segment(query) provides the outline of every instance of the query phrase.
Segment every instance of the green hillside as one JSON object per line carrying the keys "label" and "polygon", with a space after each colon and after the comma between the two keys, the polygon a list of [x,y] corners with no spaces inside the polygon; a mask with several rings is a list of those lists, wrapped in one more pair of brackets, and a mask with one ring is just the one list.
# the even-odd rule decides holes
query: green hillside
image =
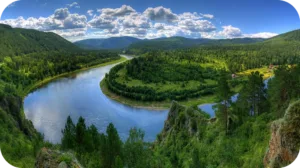
{"label": "green hillside", "polygon": [[0,25],[0,114],[0,145],[1,151],[7,161],[17,167],[26,168],[30,168],[34,167],[35,159],[37,153],[40,148],[46,144],[43,140],[42,136],[34,128],[32,122],[26,119],[23,110],[23,97],[27,95],[30,91],[46,81],[56,78],[58,75],[65,74],[81,69],[120,59],[117,53],[106,51],[84,51],[79,49],[73,44],[61,37],[53,33],[46,33],[34,30],[20,29],[14,29],[6,25]]}
{"label": "green hillside", "polygon": [[70,42],[54,33],[49,32],[49,33],[42,32],[35,30],[13,28],[7,25],[0,24],[0,38],[1,36],[0,45],[0,56],[7,56],[20,55],[24,54],[40,52],[45,51],[69,51],[80,50]]}
{"label": "green hillside", "polygon": [[289,32],[279,35],[268,40],[266,40],[266,42],[275,41],[287,41],[292,42],[290,41],[295,41],[299,42],[300,40],[300,30],[296,30]]}

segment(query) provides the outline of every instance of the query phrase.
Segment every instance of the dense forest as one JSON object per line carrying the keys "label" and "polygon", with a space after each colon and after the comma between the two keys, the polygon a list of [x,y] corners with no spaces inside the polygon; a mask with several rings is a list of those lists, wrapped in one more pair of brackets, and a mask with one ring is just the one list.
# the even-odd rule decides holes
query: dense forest
{"label": "dense forest", "polygon": [[0,56],[17,56],[26,54],[42,52],[47,51],[79,51],[79,48],[78,48],[70,42],[65,39],[54,33],[49,32],[49,33],[37,31],[38,30],[33,30],[14,28],[8,25],[0,24],[0,34],[1,38],[0,45]]}
{"label": "dense forest", "polygon": [[202,38],[198,39],[192,39],[181,37],[172,37],[168,38],[160,38],[156,39],[139,41],[134,43],[130,45],[126,49],[126,53],[136,55],[145,53],[151,51],[156,51],[160,50],[164,51],[169,50],[188,48],[200,46],[218,46],[223,45],[244,44],[248,44],[265,41],[263,40],[265,39],[255,38],[247,38],[225,39],[206,39]]}
{"label": "dense forest", "polygon": [[[266,67],[272,67],[280,65],[293,65],[300,62],[299,38],[300,31],[297,30],[260,42],[252,44],[224,45],[212,45],[186,49],[180,49],[169,51],[150,51],[146,53],[141,57],[135,58],[128,63],[116,66],[106,77],[106,82],[108,89],[112,92],[130,99],[148,101],[177,100],[185,100],[189,98],[201,97],[214,94],[216,90],[217,79],[221,70],[226,70],[228,74],[235,74],[252,69]],[[244,82],[243,77],[231,82],[230,85],[239,85]]]}
{"label": "dense forest", "polygon": [[115,60],[120,58],[117,53],[108,51],[84,51],[78,48],[74,45],[61,37],[53,33],[45,33],[33,30],[18,29],[14,29],[6,25],[0,25],[1,42],[0,43],[0,121],[0,146],[5,158],[14,165],[20,167],[33,167],[36,154],[43,145],[43,136],[38,133],[34,128],[31,121],[26,120],[23,111],[23,98],[33,87],[37,83],[45,79],[50,79],[61,74]]}
{"label": "dense forest", "polygon": [[[142,56],[144,57],[135,58],[128,63],[121,64],[114,67],[106,77],[106,82],[110,90],[123,96],[133,99],[147,101],[160,101],[168,99],[171,100],[184,100],[188,98],[203,96],[215,93],[214,92],[216,87],[216,80],[218,76],[217,69],[213,67],[216,62],[208,59],[185,54],[180,52],[176,53],[161,52],[152,52]],[[225,68],[220,65],[219,69]]]}

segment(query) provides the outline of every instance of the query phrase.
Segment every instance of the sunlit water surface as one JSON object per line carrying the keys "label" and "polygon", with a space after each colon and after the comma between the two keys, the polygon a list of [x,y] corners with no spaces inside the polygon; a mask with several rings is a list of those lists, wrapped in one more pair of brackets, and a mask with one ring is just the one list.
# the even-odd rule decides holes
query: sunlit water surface
{"label": "sunlit water surface", "polygon": [[62,78],[50,83],[43,87],[33,92],[26,97],[24,101],[24,109],[27,119],[31,120],[38,131],[44,134],[45,139],[53,143],[60,143],[62,135],[61,130],[64,128],[67,117],[70,115],[72,119],[76,122],[80,116],[84,117],[87,125],[94,124],[100,132],[105,132],[108,124],[112,122],[118,130],[120,136],[123,140],[127,139],[130,128],[135,127],[140,128],[145,131],[145,140],[150,141],[154,141],[158,133],[162,130],[168,111],[166,110],[160,111],[134,108],[129,106],[124,105],[109,99],[101,91],[99,84],[105,75],[115,65],[108,65],[110,66],[101,67],[85,71],[78,74],[74,77]]}

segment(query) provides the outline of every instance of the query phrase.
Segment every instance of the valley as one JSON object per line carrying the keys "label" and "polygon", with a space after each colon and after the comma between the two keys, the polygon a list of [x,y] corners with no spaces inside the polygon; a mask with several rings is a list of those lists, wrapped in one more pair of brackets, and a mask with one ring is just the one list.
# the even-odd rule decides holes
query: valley
{"label": "valley", "polygon": [[[49,163],[41,157],[46,154],[54,165],[63,164],[70,166],[79,162],[85,167],[131,168],[149,167],[153,168],[228,167],[280,167],[291,163],[299,150],[299,143],[288,142],[293,145],[280,146],[280,150],[275,153],[269,150],[277,147],[276,137],[297,139],[299,134],[297,130],[299,108],[299,75],[300,71],[299,30],[291,32],[269,39],[192,40],[177,37],[151,40],[151,46],[144,41],[136,41],[130,44],[121,40],[123,45],[112,50],[84,50],[55,34],[23,29],[15,29],[6,25],[0,25],[0,32],[4,40],[0,44],[0,134],[0,147],[6,159],[15,166],[28,168]],[[124,56],[120,53],[136,54],[134,58]],[[288,151],[289,160],[285,158],[281,151]],[[204,109],[214,110],[213,115]],[[275,134],[277,126],[280,126],[280,131]],[[294,122],[287,124],[287,120]]]}
{"label": "valley", "polygon": [[[84,117],[88,125],[95,125],[99,131],[103,132],[109,123],[113,122],[120,136],[123,140],[127,139],[130,128],[137,127],[143,129],[145,132],[145,141],[154,141],[156,136],[162,128],[167,114],[167,110],[155,110],[136,108],[124,105],[111,100],[105,96],[99,88],[99,83],[105,75],[113,67],[117,65],[115,62],[109,62],[111,65],[96,67],[61,77],[38,88],[26,96],[24,100],[24,112],[27,119],[31,120],[38,131],[44,134],[44,139],[52,143],[60,143],[62,137],[61,130],[63,130],[67,116],[71,116],[75,122],[80,116]],[[127,56],[122,56],[123,60],[124,61],[131,58]]]}

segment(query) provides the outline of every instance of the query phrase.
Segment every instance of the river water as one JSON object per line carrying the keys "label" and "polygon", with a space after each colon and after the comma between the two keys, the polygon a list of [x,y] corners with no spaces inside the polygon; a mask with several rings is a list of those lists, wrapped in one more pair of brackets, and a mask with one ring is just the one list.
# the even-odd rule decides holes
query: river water
{"label": "river water", "polygon": [[94,124],[101,133],[105,132],[108,124],[112,122],[118,130],[120,136],[123,140],[127,139],[130,128],[135,127],[140,128],[145,131],[145,140],[149,141],[153,141],[156,139],[156,135],[162,130],[164,123],[167,117],[168,111],[164,110],[161,111],[135,108],[121,104],[106,97],[102,92],[100,88],[99,83],[114,65],[110,65],[102,67],[89,70],[79,73],[75,76],[61,78],[50,83],[41,88],[38,89],[28,95],[24,101],[24,111],[27,119],[31,120],[38,131],[44,134],[45,139],[53,143],[60,143],[62,135],[61,131],[64,127],[67,118],[69,114],[75,123],[80,116],[84,117],[87,125]]}

